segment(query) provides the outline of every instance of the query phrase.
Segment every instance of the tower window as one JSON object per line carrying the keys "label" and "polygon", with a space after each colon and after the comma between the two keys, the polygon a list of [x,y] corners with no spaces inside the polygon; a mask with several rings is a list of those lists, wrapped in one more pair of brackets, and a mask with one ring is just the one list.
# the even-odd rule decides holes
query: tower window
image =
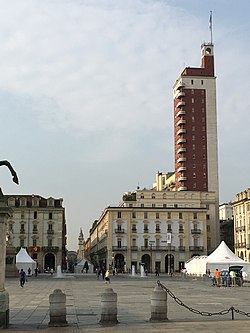
{"label": "tower window", "polygon": [[202,136],[202,141],[206,140],[205,139],[205,136]]}
{"label": "tower window", "polygon": [[191,110],[193,114],[195,110],[195,109],[193,107]]}
{"label": "tower window", "polygon": [[203,107],[202,110],[201,110],[203,114],[205,111],[205,109]]}
{"label": "tower window", "polygon": [[195,131],[195,126],[192,126],[192,131]]}
{"label": "tower window", "polygon": [[191,101],[191,103],[194,103],[194,98],[192,98]]}
{"label": "tower window", "polygon": [[193,176],[193,178],[196,178],[196,173],[194,171]]}
{"label": "tower window", "polygon": [[194,94],[194,89],[191,89],[191,94]]}
{"label": "tower window", "polygon": [[201,103],[204,104],[204,99],[203,100],[202,98]]}
{"label": "tower window", "polygon": [[195,141],[195,135],[192,135],[192,141]]}

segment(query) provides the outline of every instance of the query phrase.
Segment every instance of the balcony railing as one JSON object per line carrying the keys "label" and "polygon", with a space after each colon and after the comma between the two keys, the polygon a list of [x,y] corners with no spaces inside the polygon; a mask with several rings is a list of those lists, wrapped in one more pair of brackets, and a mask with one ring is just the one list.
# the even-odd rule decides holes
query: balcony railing
{"label": "balcony railing", "polygon": [[131,246],[131,251],[138,251],[138,246]]}
{"label": "balcony railing", "polygon": [[177,131],[177,135],[184,134],[186,133],[186,129],[182,128]]}
{"label": "balcony railing", "polygon": [[179,229],[179,234],[183,234],[184,233],[184,229]]}
{"label": "balcony railing", "polygon": [[177,163],[186,162],[186,157],[181,157],[177,159]]}
{"label": "balcony railing", "polygon": [[47,232],[47,234],[54,234],[54,230],[48,229]]}
{"label": "balcony railing", "polygon": [[141,251],[175,251],[175,246],[141,246]]}
{"label": "balcony railing", "polygon": [[177,145],[184,143],[186,143],[186,139],[184,138],[180,138],[179,140],[178,138]]}
{"label": "balcony railing", "polygon": [[149,231],[149,229],[144,229],[144,233],[148,233]]}
{"label": "balcony railing", "polygon": [[119,246],[121,247],[117,246],[113,246],[112,249],[114,251],[126,251],[127,250],[127,246]]}
{"label": "balcony railing", "polygon": [[115,233],[122,234],[120,233],[125,233],[125,229],[115,229]]}
{"label": "balcony railing", "polygon": [[204,247],[202,246],[190,246],[189,249],[191,251],[204,251]]}
{"label": "balcony railing", "polygon": [[188,169],[184,166],[182,166],[178,168],[177,172],[187,171],[185,170]]}
{"label": "balcony railing", "polygon": [[176,107],[178,108],[184,106],[185,106],[185,102],[183,101],[181,101],[177,103]]}
{"label": "balcony railing", "polygon": [[59,247],[55,246],[43,246],[45,247],[41,247],[41,250],[44,252],[55,252],[59,251]]}
{"label": "balcony railing", "polygon": [[20,234],[24,234],[25,232],[25,230],[24,229],[20,229]]}
{"label": "balcony railing", "polygon": [[135,228],[133,228],[131,229],[132,233],[137,233],[137,229]]}
{"label": "balcony railing", "polygon": [[179,251],[180,252],[185,252],[185,246],[180,246],[178,247]]}
{"label": "balcony railing", "polygon": [[186,111],[185,110],[181,110],[177,112],[176,116],[178,117],[186,114]]}
{"label": "balcony railing", "polygon": [[201,229],[191,229],[191,234],[201,234]]}

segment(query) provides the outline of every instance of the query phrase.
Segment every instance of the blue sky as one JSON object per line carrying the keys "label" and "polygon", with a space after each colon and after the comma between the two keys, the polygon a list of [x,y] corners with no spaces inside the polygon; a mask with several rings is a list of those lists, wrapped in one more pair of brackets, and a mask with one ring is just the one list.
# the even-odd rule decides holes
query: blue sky
{"label": "blue sky", "polygon": [[249,20],[250,1],[244,0],[238,1],[222,0],[210,1],[188,0],[112,0],[14,0],[6,1],[0,0],[0,50],[0,87],[1,159],[8,159],[17,170],[20,180],[20,186],[13,184],[6,168],[1,168],[0,183],[5,194],[38,194],[44,197],[64,198],[68,229],[68,249],[76,250],[79,231],[82,226],[86,239],[93,221],[98,218],[105,207],[119,204],[124,192],[135,190],[138,184],[142,187],[151,187],[157,171],[173,171],[173,105],[172,86],[185,66],[200,66],[200,44],[211,39],[208,24],[210,10],[213,10],[213,39],[215,46],[215,59],[217,82],[217,99],[219,154],[220,203],[234,200],[235,194],[249,187],[249,172],[250,156],[248,146],[250,135],[248,128],[249,120],[249,101],[246,94],[250,91],[249,40],[250,25]]}

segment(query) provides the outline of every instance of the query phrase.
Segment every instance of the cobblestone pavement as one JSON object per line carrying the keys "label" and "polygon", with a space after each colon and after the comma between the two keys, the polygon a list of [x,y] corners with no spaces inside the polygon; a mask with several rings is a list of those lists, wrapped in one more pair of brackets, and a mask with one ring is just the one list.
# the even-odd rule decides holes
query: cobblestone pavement
{"label": "cobblestone pavement", "polygon": [[[30,277],[24,288],[20,287],[18,279],[10,278],[6,280],[6,288],[10,296],[10,324],[6,332],[29,332],[34,331],[46,333],[51,332],[82,332],[86,333],[121,332],[166,332],[174,333],[193,332],[215,333],[220,332],[234,333],[239,330],[244,333],[250,331],[250,286],[246,285],[242,287],[228,288],[219,288],[211,286],[211,281],[207,278],[192,279],[179,276],[171,277],[167,275],[163,275],[157,278],[153,276],[144,277],[127,275],[119,275],[111,278],[111,285],[106,285],[103,280],[97,280],[95,274],[64,274],[63,278],[42,274],[37,277]],[[166,286],[177,299],[177,301],[168,295],[168,321],[164,323],[150,323],[150,296],[156,285],[158,279]],[[49,319],[49,295],[56,289],[61,289],[66,295],[66,303],[68,327],[60,327],[56,328],[48,327]],[[101,310],[101,295],[107,287],[111,287],[117,294],[118,302],[118,318],[119,324],[112,326],[104,326],[99,323]],[[208,313],[220,313],[222,310],[223,315],[202,316],[199,312]],[[233,307],[241,313],[234,313],[234,320],[232,320],[232,311],[226,311]],[[184,307],[177,303],[185,304],[188,308]]]}

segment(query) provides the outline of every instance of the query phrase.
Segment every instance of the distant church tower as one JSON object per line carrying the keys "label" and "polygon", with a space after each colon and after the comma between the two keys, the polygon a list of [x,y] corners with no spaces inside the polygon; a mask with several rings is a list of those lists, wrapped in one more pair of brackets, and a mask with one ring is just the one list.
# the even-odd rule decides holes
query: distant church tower
{"label": "distant church tower", "polygon": [[80,229],[80,233],[78,239],[78,244],[77,257],[77,261],[79,261],[83,259],[84,257],[85,242],[83,232],[81,227]]}

